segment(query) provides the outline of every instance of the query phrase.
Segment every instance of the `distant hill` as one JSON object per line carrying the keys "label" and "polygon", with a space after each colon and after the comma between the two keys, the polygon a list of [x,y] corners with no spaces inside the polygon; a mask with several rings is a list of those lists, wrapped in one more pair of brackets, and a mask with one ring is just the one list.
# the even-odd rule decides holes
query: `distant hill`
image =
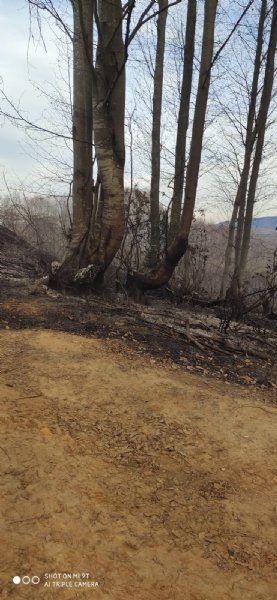
{"label": "distant hill", "polygon": [[267,217],[264,217],[254,218],[252,224],[253,229],[276,229],[277,227],[277,216],[271,216]]}
{"label": "distant hill", "polygon": [[[258,217],[253,219],[252,225],[252,229],[260,229],[275,230],[277,227],[277,216],[270,216],[268,217]],[[222,223],[219,223],[219,225],[226,225],[230,222],[226,221]]]}

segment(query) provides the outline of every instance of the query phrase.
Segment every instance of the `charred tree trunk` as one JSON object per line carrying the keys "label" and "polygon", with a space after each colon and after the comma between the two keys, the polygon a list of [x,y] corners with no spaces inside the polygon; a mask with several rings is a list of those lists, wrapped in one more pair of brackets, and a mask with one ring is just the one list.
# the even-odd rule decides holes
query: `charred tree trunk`
{"label": "charred tree trunk", "polygon": [[235,201],[233,208],[231,219],[229,225],[228,237],[225,251],[224,262],[224,269],[222,278],[220,291],[219,298],[224,300],[228,287],[230,273],[230,269],[232,260],[232,254],[234,247],[235,233],[235,229],[237,220],[238,210],[238,205]]}

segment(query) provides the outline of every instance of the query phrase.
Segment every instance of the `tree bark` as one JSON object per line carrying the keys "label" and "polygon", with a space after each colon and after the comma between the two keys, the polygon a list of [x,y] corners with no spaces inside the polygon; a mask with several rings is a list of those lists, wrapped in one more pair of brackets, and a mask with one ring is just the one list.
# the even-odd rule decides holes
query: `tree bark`
{"label": "tree bark", "polygon": [[[53,277],[59,287],[70,285],[93,285],[102,275],[120,247],[124,232],[124,173],[125,153],[124,130],[125,100],[125,73],[126,51],[122,37],[122,6],[120,0],[98,0],[98,11],[93,0],[73,0],[74,20],[74,88],[73,129],[74,147],[73,210],[73,231],[71,243],[63,263]],[[98,173],[96,186],[92,186],[92,132],[93,130]],[[98,32],[98,41],[95,67],[92,58],[93,12]],[[83,273],[77,273],[81,268]]]}
{"label": "tree bark", "polygon": [[150,199],[150,223],[151,227],[150,238],[150,249],[149,264],[152,266],[156,265],[159,259],[160,251],[160,215],[159,204],[160,182],[160,164],[161,142],[161,119],[162,107],[163,85],[164,61],[166,26],[168,0],[159,0],[159,8],[160,12],[157,18],[157,34],[156,55],[154,75],[153,110],[152,115],[152,134],[151,157],[151,176]]}
{"label": "tree bark", "polygon": [[210,81],[212,56],[213,56],[214,35],[217,0],[205,0],[205,7],[200,68],[197,95],[193,123],[192,136],[185,188],[185,197],[179,232],[169,247],[165,256],[161,261],[157,268],[145,273],[134,273],[129,275],[127,282],[129,289],[133,292],[137,289],[142,292],[147,289],[151,289],[159,287],[163,285],[168,281],[180,259],[187,250],[190,229],[193,217],[201,157],[204,129]]}
{"label": "tree bark", "polygon": [[238,205],[235,201],[233,208],[231,219],[229,225],[228,237],[225,251],[224,262],[224,269],[222,278],[219,299],[225,299],[229,281],[230,272],[230,268],[232,260],[232,254],[234,247],[235,233],[235,229],[237,220],[238,212]]}
{"label": "tree bark", "polygon": [[125,50],[122,37],[122,8],[120,0],[99,0],[99,26],[96,65],[96,92],[93,98],[94,114],[94,137],[97,162],[103,197],[103,208],[101,219],[96,219],[97,225],[95,233],[95,239],[96,245],[93,260],[104,268],[109,265],[120,247],[124,232],[124,175],[125,153],[124,127],[125,105]]}
{"label": "tree bark", "polygon": [[177,132],[175,153],[174,184],[171,209],[171,214],[169,232],[169,242],[171,243],[178,232],[180,223],[184,183],[186,152],[186,140],[189,121],[189,112],[193,71],[193,62],[195,46],[196,12],[196,0],[189,0],[188,3],[186,23],[186,36],[184,50],[182,84],[179,111],[178,115]]}
{"label": "tree bark", "polygon": [[244,227],[240,259],[237,269],[237,277],[240,282],[246,267],[248,254],[250,243],[251,229],[256,191],[260,167],[262,160],[266,127],[269,109],[271,100],[274,77],[276,47],[277,43],[277,0],[274,0],[270,36],[265,71],[263,87],[259,111],[256,124],[257,132],[257,141],[247,197],[247,203],[244,223]]}
{"label": "tree bark", "polygon": [[[239,184],[235,200],[235,206],[234,210],[237,214],[237,229],[234,237],[233,224],[231,219],[228,245],[232,244],[234,238],[235,258],[234,270],[231,281],[230,288],[230,293],[235,297],[239,294],[240,288],[240,280],[238,273],[244,226],[245,209],[248,183],[251,166],[251,160],[257,135],[257,128],[255,122],[255,117],[257,104],[259,80],[263,49],[263,39],[267,8],[267,0],[262,0],[261,5],[257,39],[251,91],[249,105],[247,121],[244,157],[244,161]],[[225,264],[224,273],[229,272],[230,262],[230,253],[227,246],[225,257]],[[222,289],[224,283],[222,280]]]}
{"label": "tree bark", "polygon": [[73,222],[71,234],[71,240],[62,264],[58,271],[52,277],[52,283],[60,285],[72,279],[74,272],[88,264],[89,259],[88,244],[88,234],[92,203],[92,129],[93,125],[92,104],[92,40],[93,2],[89,0],[74,0],[72,3],[73,9],[74,32],[73,47],[73,121],[72,125],[73,147]]}

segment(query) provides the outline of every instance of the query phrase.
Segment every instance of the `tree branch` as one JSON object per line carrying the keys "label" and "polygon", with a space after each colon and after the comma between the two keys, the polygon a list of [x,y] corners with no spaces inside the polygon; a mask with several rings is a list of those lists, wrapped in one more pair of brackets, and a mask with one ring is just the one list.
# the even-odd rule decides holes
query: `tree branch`
{"label": "tree branch", "polygon": [[76,141],[87,144],[87,141],[82,140],[78,139],[73,136],[68,136],[48,129],[33,123],[23,116],[13,103],[7,97],[3,90],[1,92],[2,96],[16,114],[11,114],[5,111],[0,108],[0,115],[11,120],[17,122],[20,126],[20,124],[26,128],[34,129],[43,133],[46,133],[56,137],[61,138],[65,140]]}
{"label": "tree branch", "polygon": [[70,39],[73,43],[73,36],[55,8],[53,5],[52,0],[48,0],[48,2],[44,2],[39,0],[27,0],[28,4],[37,8],[37,10],[40,10],[48,12],[59,24],[66,34]]}
{"label": "tree branch", "polygon": [[218,59],[221,53],[229,41],[240,24],[245,15],[248,11],[254,2],[254,0],[249,0],[248,4],[247,5],[243,11],[241,15],[233,27],[230,33],[227,37],[216,53],[206,74],[206,75],[205,79],[203,83],[203,87],[205,87],[205,84],[215,63]]}
{"label": "tree branch", "polygon": [[[149,12],[150,8],[151,9],[155,2],[155,0],[151,0],[151,1],[148,6],[142,14],[132,32],[129,36],[128,45],[129,45],[141,27],[147,22],[165,10],[167,10],[171,7],[180,3],[183,0],[176,0],[168,5],[168,6],[160,10],[154,12],[154,13],[147,17],[146,16]],[[253,3],[254,0],[252,0]]]}

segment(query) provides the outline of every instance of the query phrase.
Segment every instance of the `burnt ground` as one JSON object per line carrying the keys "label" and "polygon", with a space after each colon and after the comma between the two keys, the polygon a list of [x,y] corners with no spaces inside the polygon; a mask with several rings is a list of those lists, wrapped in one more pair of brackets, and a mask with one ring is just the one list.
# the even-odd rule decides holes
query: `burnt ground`
{"label": "burnt ground", "polygon": [[[276,545],[276,349],[277,343],[276,322],[253,317],[242,323],[231,322],[227,334],[219,331],[222,313],[185,304],[177,307],[158,297],[150,297],[147,307],[132,303],[123,295],[80,297],[59,294],[34,281],[46,270],[41,257],[4,233],[0,245],[0,470],[1,515],[0,540],[2,551],[0,593],[2,599],[48,598],[130,600],[275,600],[277,564]],[[14,575],[38,577],[39,585],[13,584]],[[88,579],[71,581],[70,573],[87,574]],[[51,581],[52,573],[66,574],[66,580]],[[83,582],[92,586],[77,589]],[[55,583],[67,584],[58,589]]]}
{"label": "burnt ground", "polygon": [[177,306],[172,304],[164,291],[150,294],[146,299],[148,305],[143,305],[132,302],[126,295],[110,293],[94,295],[78,296],[62,294],[48,289],[39,278],[46,273],[50,258],[40,254],[15,234],[0,225],[0,328],[21,329],[48,329],[101,338],[123,340],[137,355],[148,354],[155,361],[165,360],[174,365],[181,365],[184,370],[214,377],[225,381],[272,388],[274,398],[277,381],[277,320],[264,319],[259,315],[248,314],[242,322],[231,321],[226,333],[220,332],[220,326],[228,314],[228,308],[205,308],[195,305],[188,301]]}
{"label": "burnt ground", "polygon": [[[8,296],[6,291],[0,298],[0,327],[15,329],[48,329],[101,338],[122,340],[129,345],[131,350],[137,354],[147,354],[157,360],[165,360],[177,365],[182,365],[184,371],[192,371],[205,375],[209,375],[229,382],[234,381],[248,385],[254,385],[275,388],[277,381],[276,365],[277,349],[277,322],[258,318],[246,323],[232,323],[227,334],[219,333],[220,319],[213,310],[195,308],[185,304],[181,307],[174,307],[168,302],[151,299],[150,307],[129,303],[122,297],[83,297],[65,296],[50,290],[43,295],[31,295],[23,288],[15,288]],[[189,325],[189,338],[186,336]],[[204,338],[205,345],[201,346]]]}

